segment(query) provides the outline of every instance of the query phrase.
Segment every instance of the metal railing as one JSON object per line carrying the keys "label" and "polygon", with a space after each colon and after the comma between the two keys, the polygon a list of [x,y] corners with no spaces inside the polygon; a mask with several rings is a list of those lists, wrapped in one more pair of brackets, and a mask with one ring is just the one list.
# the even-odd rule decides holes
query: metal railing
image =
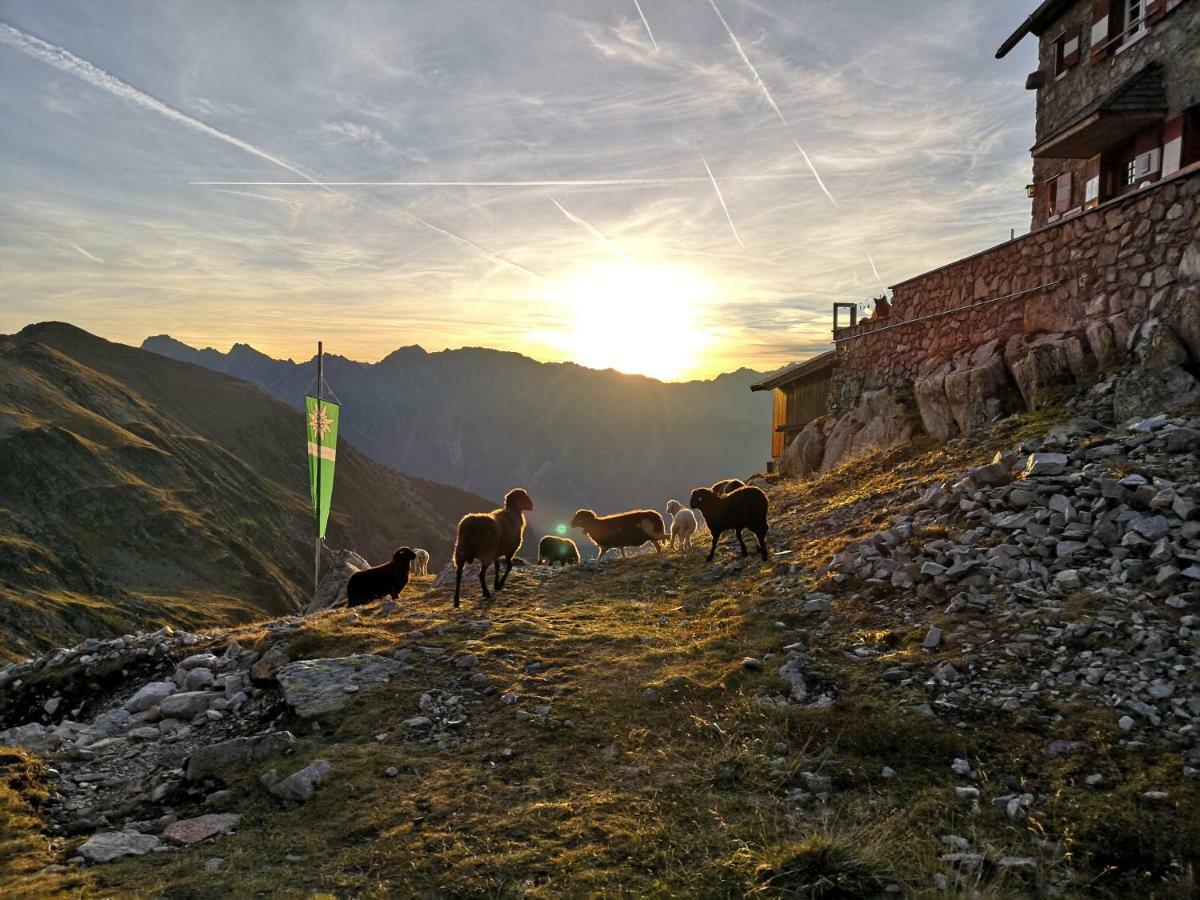
{"label": "metal railing", "polygon": [[[862,331],[856,334],[843,337],[837,337],[837,331],[842,329],[834,328],[834,343],[836,344],[862,337],[868,334],[875,334],[933,319],[971,310],[1006,300],[1012,299],[1047,290],[1057,286],[1060,282],[1056,281],[1042,284],[1038,286],[983,300],[946,310],[936,312]],[[866,320],[863,324],[871,320]]]}

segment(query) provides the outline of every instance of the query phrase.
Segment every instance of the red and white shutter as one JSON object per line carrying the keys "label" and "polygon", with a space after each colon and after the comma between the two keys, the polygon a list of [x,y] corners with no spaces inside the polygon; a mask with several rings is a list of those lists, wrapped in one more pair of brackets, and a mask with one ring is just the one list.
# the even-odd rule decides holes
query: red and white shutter
{"label": "red and white shutter", "polygon": [[1064,35],[1062,49],[1062,69],[1067,69],[1073,66],[1079,61],[1080,53],[1082,32],[1081,28],[1076,28],[1075,30]]}
{"label": "red and white shutter", "polygon": [[1111,26],[1115,19],[1114,15],[1116,11],[1111,8],[1113,0],[1094,0],[1090,44],[1093,61],[1102,57],[1106,50],[1106,46],[1111,34]]}
{"label": "red and white shutter", "polygon": [[1181,168],[1185,120],[1183,116],[1167,121],[1164,126],[1164,144],[1162,150],[1162,161],[1161,174],[1164,178],[1176,172]]}
{"label": "red and white shutter", "polygon": [[1101,191],[1101,155],[1096,155],[1087,161],[1085,171],[1084,208],[1088,209],[1098,205],[1101,201],[1100,195]]}
{"label": "red and white shutter", "polygon": [[1055,183],[1055,196],[1054,211],[1056,215],[1061,215],[1067,212],[1071,208],[1072,194],[1072,174],[1069,172],[1058,176]]}

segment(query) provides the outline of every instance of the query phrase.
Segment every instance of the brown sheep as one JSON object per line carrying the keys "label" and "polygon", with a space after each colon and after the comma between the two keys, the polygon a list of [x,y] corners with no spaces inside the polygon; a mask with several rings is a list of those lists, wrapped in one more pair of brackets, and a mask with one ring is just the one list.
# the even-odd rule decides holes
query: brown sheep
{"label": "brown sheep", "polygon": [[598,548],[598,559],[602,559],[609,549],[619,548],[624,559],[626,547],[640,547],[649,541],[653,543],[656,552],[661,552],[661,543],[668,539],[662,515],[653,510],[637,510],[606,516],[599,516],[591,509],[580,509],[573,517],[570,527],[582,529]]}
{"label": "brown sheep", "polygon": [[[462,570],[467,563],[477,559],[481,566],[479,576],[484,600],[491,598],[486,581],[486,573],[489,566],[495,565],[494,590],[500,591],[513,567],[512,560],[522,543],[525,524],[524,512],[534,509],[532,501],[525,489],[515,488],[506,494],[504,507],[488,513],[467,514],[459,522],[454,552],[456,569],[455,608],[460,606]],[[502,577],[500,572],[500,558],[506,561],[506,569]]]}
{"label": "brown sheep", "polygon": [[409,580],[410,566],[416,555],[410,547],[398,548],[389,562],[353,573],[347,583],[347,607],[360,606],[388,594],[395,601]]}
{"label": "brown sheep", "polygon": [[749,529],[757,538],[761,555],[764,561],[769,558],[766,545],[768,498],[760,488],[745,485],[722,497],[711,488],[695,488],[690,499],[690,506],[701,511],[709,527],[712,537],[712,546],[707,557],[709,563],[713,560],[720,536],[725,531],[731,529],[735,531],[743,556],[748,556],[748,550],[741,533],[742,528]]}
{"label": "brown sheep", "polygon": [[581,561],[578,547],[572,539],[552,535],[545,535],[539,543],[538,554],[538,564],[550,564],[557,562],[564,564],[577,564]]}

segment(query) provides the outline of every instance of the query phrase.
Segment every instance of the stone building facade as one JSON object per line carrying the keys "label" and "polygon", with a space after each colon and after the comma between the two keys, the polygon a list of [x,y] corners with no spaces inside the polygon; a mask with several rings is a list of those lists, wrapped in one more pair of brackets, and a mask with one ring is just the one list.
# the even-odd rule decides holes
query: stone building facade
{"label": "stone building facade", "polygon": [[1037,90],[1036,142],[1033,147],[1032,224],[1035,229],[1081,212],[1175,173],[1200,159],[1200,3],[1195,0],[1045,0],[998,51],[1001,57],[1030,33],[1039,38],[1039,69],[1030,75],[1027,86]]}
{"label": "stone building facade", "polygon": [[978,429],[1013,411],[1036,408],[1063,389],[1107,379],[1117,419],[1200,397],[1200,0],[1044,0],[998,51],[1000,57],[1032,32],[1040,38],[1040,68],[1029,80],[1038,90],[1033,229],[1029,234],[895,285],[891,305],[864,322],[834,331],[836,361],[825,415],[807,424],[777,458],[779,471],[792,475],[830,468],[849,456],[926,433],[942,440]]}

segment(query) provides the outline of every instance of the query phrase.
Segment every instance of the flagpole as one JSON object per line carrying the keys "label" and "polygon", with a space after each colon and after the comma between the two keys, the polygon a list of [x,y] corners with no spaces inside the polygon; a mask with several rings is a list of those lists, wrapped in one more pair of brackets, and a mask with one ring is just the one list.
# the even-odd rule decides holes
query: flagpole
{"label": "flagpole", "polygon": [[[319,584],[321,540],[320,534],[321,526],[321,511],[322,493],[321,489],[322,471],[322,439],[320,428],[315,428],[316,450],[316,502],[315,506],[316,520],[316,529],[314,563],[314,599],[315,599]],[[322,409],[323,391],[323,342],[319,341],[317,356],[317,415],[319,424]]]}

